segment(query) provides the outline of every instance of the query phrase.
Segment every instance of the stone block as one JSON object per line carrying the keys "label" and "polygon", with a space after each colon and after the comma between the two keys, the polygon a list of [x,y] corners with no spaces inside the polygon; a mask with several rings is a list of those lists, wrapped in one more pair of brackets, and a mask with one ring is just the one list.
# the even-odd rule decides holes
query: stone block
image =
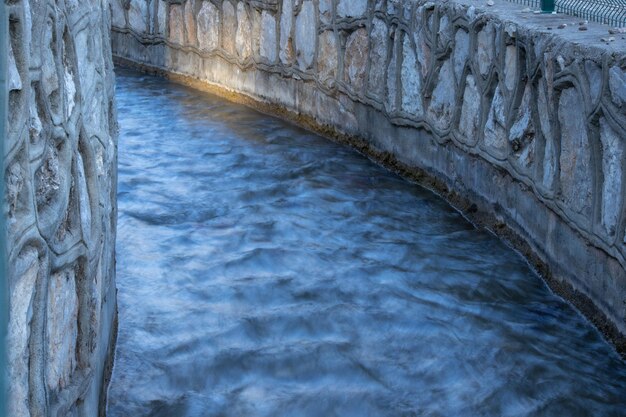
{"label": "stone block", "polygon": [[413,48],[409,37],[405,36],[403,40],[403,59],[401,71],[402,97],[402,110],[416,117],[421,117],[423,113],[423,106],[422,99],[423,95],[421,81],[421,75],[419,71],[419,65],[417,61],[416,54]]}
{"label": "stone block", "polygon": [[573,88],[569,88],[561,92],[558,107],[558,119],[560,124],[561,136],[560,171],[559,170],[560,182],[561,200],[569,210],[581,215],[586,219],[591,219],[592,203],[592,187],[593,175],[591,169],[591,149],[588,138],[585,113],[582,107],[583,102],[577,90]]}
{"label": "stone block", "polygon": [[292,64],[295,57],[295,53],[293,41],[293,0],[283,0],[282,5],[280,24],[280,50],[279,55],[280,61],[284,64]]}
{"label": "stone block", "polygon": [[222,25],[222,46],[224,50],[231,54],[235,54],[235,39],[237,28],[237,20],[235,12],[233,5],[229,0],[225,0],[222,4],[222,16],[223,20]]}
{"label": "stone block", "polygon": [[319,80],[327,86],[332,86],[337,75],[338,61],[338,57],[337,38],[334,31],[329,30],[322,33],[319,38],[317,74]]}
{"label": "stone block", "polygon": [[461,113],[459,124],[459,131],[462,136],[460,140],[467,144],[473,144],[477,142],[479,134],[480,113],[481,105],[481,96],[476,85],[475,80],[473,75],[469,74],[466,77]]}
{"label": "stone block", "polygon": [[619,218],[622,211],[622,185],[623,171],[624,149],[624,136],[619,134],[615,131],[603,116],[600,120],[600,136],[602,147],[602,174],[603,180],[602,185],[601,222],[605,232],[611,237],[615,236],[617,229]]}
{"label": "stone block", "polygon": [[492,155],[503,159],[506,156],[507,148],[506,115],[504,98],[499,84],[495,90],[490,106],[486,124],[484,130],[484,143],[486,148]]}
{"label": "stone block", "polygon": [[368,1],[366,0],[338,0],[337,7],[337,16],[342,18],[351,17],[363,17],[367,11]]}
{"label": "stone block", "polygon": [[453,58],[454,66],[454,71],[456,78],[457,83],[460,85],[462,78],[463,71],[466,65],[468,58],[469,54],[470,42],[469,34],[463,29],[458,29],[455,35]]}
{"label": "stone block", "polygon": [[264,10],[261,15],[261,26],[260,49],[260,56],[271,62],[276,62],[276,51],[277,47],[276,40],[276,21],[273,15],[267,11]]}
{"label": "stone block", "polygon": [[494,46],[495,30],[493,24],[487,23],[480,31],[477,36],[477,55],[476,53],[477,66],[481,75],[486,76],[494,63]]}
{"label": "stone block", "polygon": [[201,50],[208,51],[212,51],[219,47],[220,14],[216,6],[211,1],[203,1],[202,5],[197,17],[197,22],[199,37],[198,35],[199,46]]}
{"label": "stone block", "polygon": [[443,64],[439,72],[436,86],[432,93],[431,101],[428,110],[428,116],[433,122],[435,127],[443,131],[450,129],[455,107],[455,97],[456,91],[452,65],[451,60],[446,60]]}
{"label": "stone block", "polygon": [[78,315],[78,299],[76,285],[76,275],[73,267],[69,267],[51,275],[48,286],[48,298],[47,309],[46,332],[49,340],[46,357],[46,385],[50,391],[57,391],[65,387],[69,384],[72,373],[76,369],[77,359]]}
{"label": "stone block", "polygon": [[128,11],[128,16],[129,24],[132,29],[138,33],[144,33],[147,31],[148,27],[147,2],[144,0],[130,0],[130,7]]}
{"label": "stone block", "polygon": [[359,28],[350,34],[347,40],[346,44],[344,62],[345,71],[344,78],[346,83],[351,87],[354,92],[358,94],[362,92],[365,84],[366,66],[369,51],[367,31],[363,28]]}
{"label": "stone block", "polygon": [[296,56],[298,64],[301,69],[307,69],[311,67],[313,63],[315,54],[317,34],[315,6],[312,0],[305,0],[302,4],[302,8],[296,18],[295,38],[296,50]]}
{"label": "stone block", "polygon": [[184,26],[184,13],[183,6],[179,4],[170,4],[169,25],[169,40],[174,43],[180,45],[184,44],[185,31]]}
{"label": "stone block", "polygon": [[246,59],[252,55],[252,50],[251,23],[244,3],[240,2],[237,6],[237,19],[238,23],[236,35],[236,47],[238,54],[241,58]]}
{"label": "stone block", "polygon": [[192,46],[196,47],[198,43],[197,34],[197,24],[195,18],[195,1],[189,0],[185,3],[184,8],[185,29],[186,33],[186,45]]}
{"label": "stone block", "polygon": [[386,24],[383,20],[376,18],[372,19],[371,40],[371,50],[369,51],[370,69],[368,84],[369,84],[368,90],[373,94],[380,97],[384,92],[384,82],[388,45],[388,28]]}

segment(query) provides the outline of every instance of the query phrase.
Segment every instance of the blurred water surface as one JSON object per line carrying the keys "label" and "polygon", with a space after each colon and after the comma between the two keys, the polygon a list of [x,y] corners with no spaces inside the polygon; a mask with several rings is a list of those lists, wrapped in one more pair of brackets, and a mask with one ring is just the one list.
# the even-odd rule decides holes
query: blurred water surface
{"label": "blurred water surface", "polygon": [[121,132],[119,140],[119,225],[118,238],[119,335],[108,409],[110,417],[193,417],[216,416],[249,417],[486,416],[626,416],[626,366],[592,326],[562,300],[552,294],[520,256],[487,232],[476,229],[439,197],[388,172],[352,150],[281,121],[236,104],[153,77],[118,68],[117,95]]}

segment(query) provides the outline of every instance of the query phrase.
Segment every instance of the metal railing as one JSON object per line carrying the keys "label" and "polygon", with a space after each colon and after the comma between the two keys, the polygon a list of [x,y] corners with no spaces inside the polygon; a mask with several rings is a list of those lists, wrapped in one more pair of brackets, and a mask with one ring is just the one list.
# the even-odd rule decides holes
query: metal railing
{"label": "metal railing", "polygon": [[584,19],[617,27],[626,27],[626,0],[508,0],[516,3],[525,5],[535,10],[540,10],[545,13],[556,12],[578,17]]}

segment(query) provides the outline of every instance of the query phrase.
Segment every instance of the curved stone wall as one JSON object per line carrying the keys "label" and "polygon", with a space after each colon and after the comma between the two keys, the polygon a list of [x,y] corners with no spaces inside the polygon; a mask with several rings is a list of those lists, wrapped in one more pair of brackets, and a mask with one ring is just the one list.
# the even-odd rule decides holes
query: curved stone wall
{"label": "curved stone wall", "polygon": [[626,136],[626,42],[600,42],[607,29],[593,23],[580,32],[576,18],[534,15],[513,4],[502,2],[488,9],[482,1],[316,0],[178,0],[112,0],[113,51],[120,59],[185,77],[177,78],[192,83],[196,80],[251,98],[257,107],[289,117],[328,135],[344,139],[380,161],[438,190],[471,217],[508,238],[526,254],[553,287],[572,301],[626,353],[626,217],[624,213],[624,143]]}
{"label": "curved stone wall", "polygon": [[64,416],[97,417],[105,388],[105,369],[112,345],[116,305],[114,255],[116,212],[116,124],[114,104],[114,79],[110,47],[110,26],[108,4],[105,0],[7,0],[6,4],[9,28],[8,51],[9,109],[4,161],[5,165],[9,300],[8,356],[9,402],[8,415],[13,417]]}

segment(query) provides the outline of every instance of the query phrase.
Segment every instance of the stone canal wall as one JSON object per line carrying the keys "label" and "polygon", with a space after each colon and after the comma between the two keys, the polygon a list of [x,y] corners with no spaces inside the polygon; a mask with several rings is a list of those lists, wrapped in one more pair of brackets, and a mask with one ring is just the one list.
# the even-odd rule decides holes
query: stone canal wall
{"label": "stone canal wall", "polygon": [[114,336],[116,304],[114,256],[116,213],[116,124],[114,104],[114,78],[110,47],[110,26],[108,2],[101,0],[6,0],[10,36],[0,40],[8,43],[8,84],[9,88],[8,131],[4,137],[5,162],[9,305],[8,350],[9,406],[7,415],[12,417],[67,416],[96,417],[103,401]]}
{"label": "stone canal wall", "polygon": [[609,36],[605,27],[592,24],[580,30],[576,18],[533,15],[520,6],[500,1],[490,8],[483,1],[313,0],[169,0],[112,0],[113,52],[119,58],[217,92],[295,120],[308,127],[351,144],[381,162],[438,191],[472,218],[504,236],[525,254],[554,289],[571,300],[626,353],[626,217],[624,211],[624,149],[626,138],[626,40],[600,41]]}

